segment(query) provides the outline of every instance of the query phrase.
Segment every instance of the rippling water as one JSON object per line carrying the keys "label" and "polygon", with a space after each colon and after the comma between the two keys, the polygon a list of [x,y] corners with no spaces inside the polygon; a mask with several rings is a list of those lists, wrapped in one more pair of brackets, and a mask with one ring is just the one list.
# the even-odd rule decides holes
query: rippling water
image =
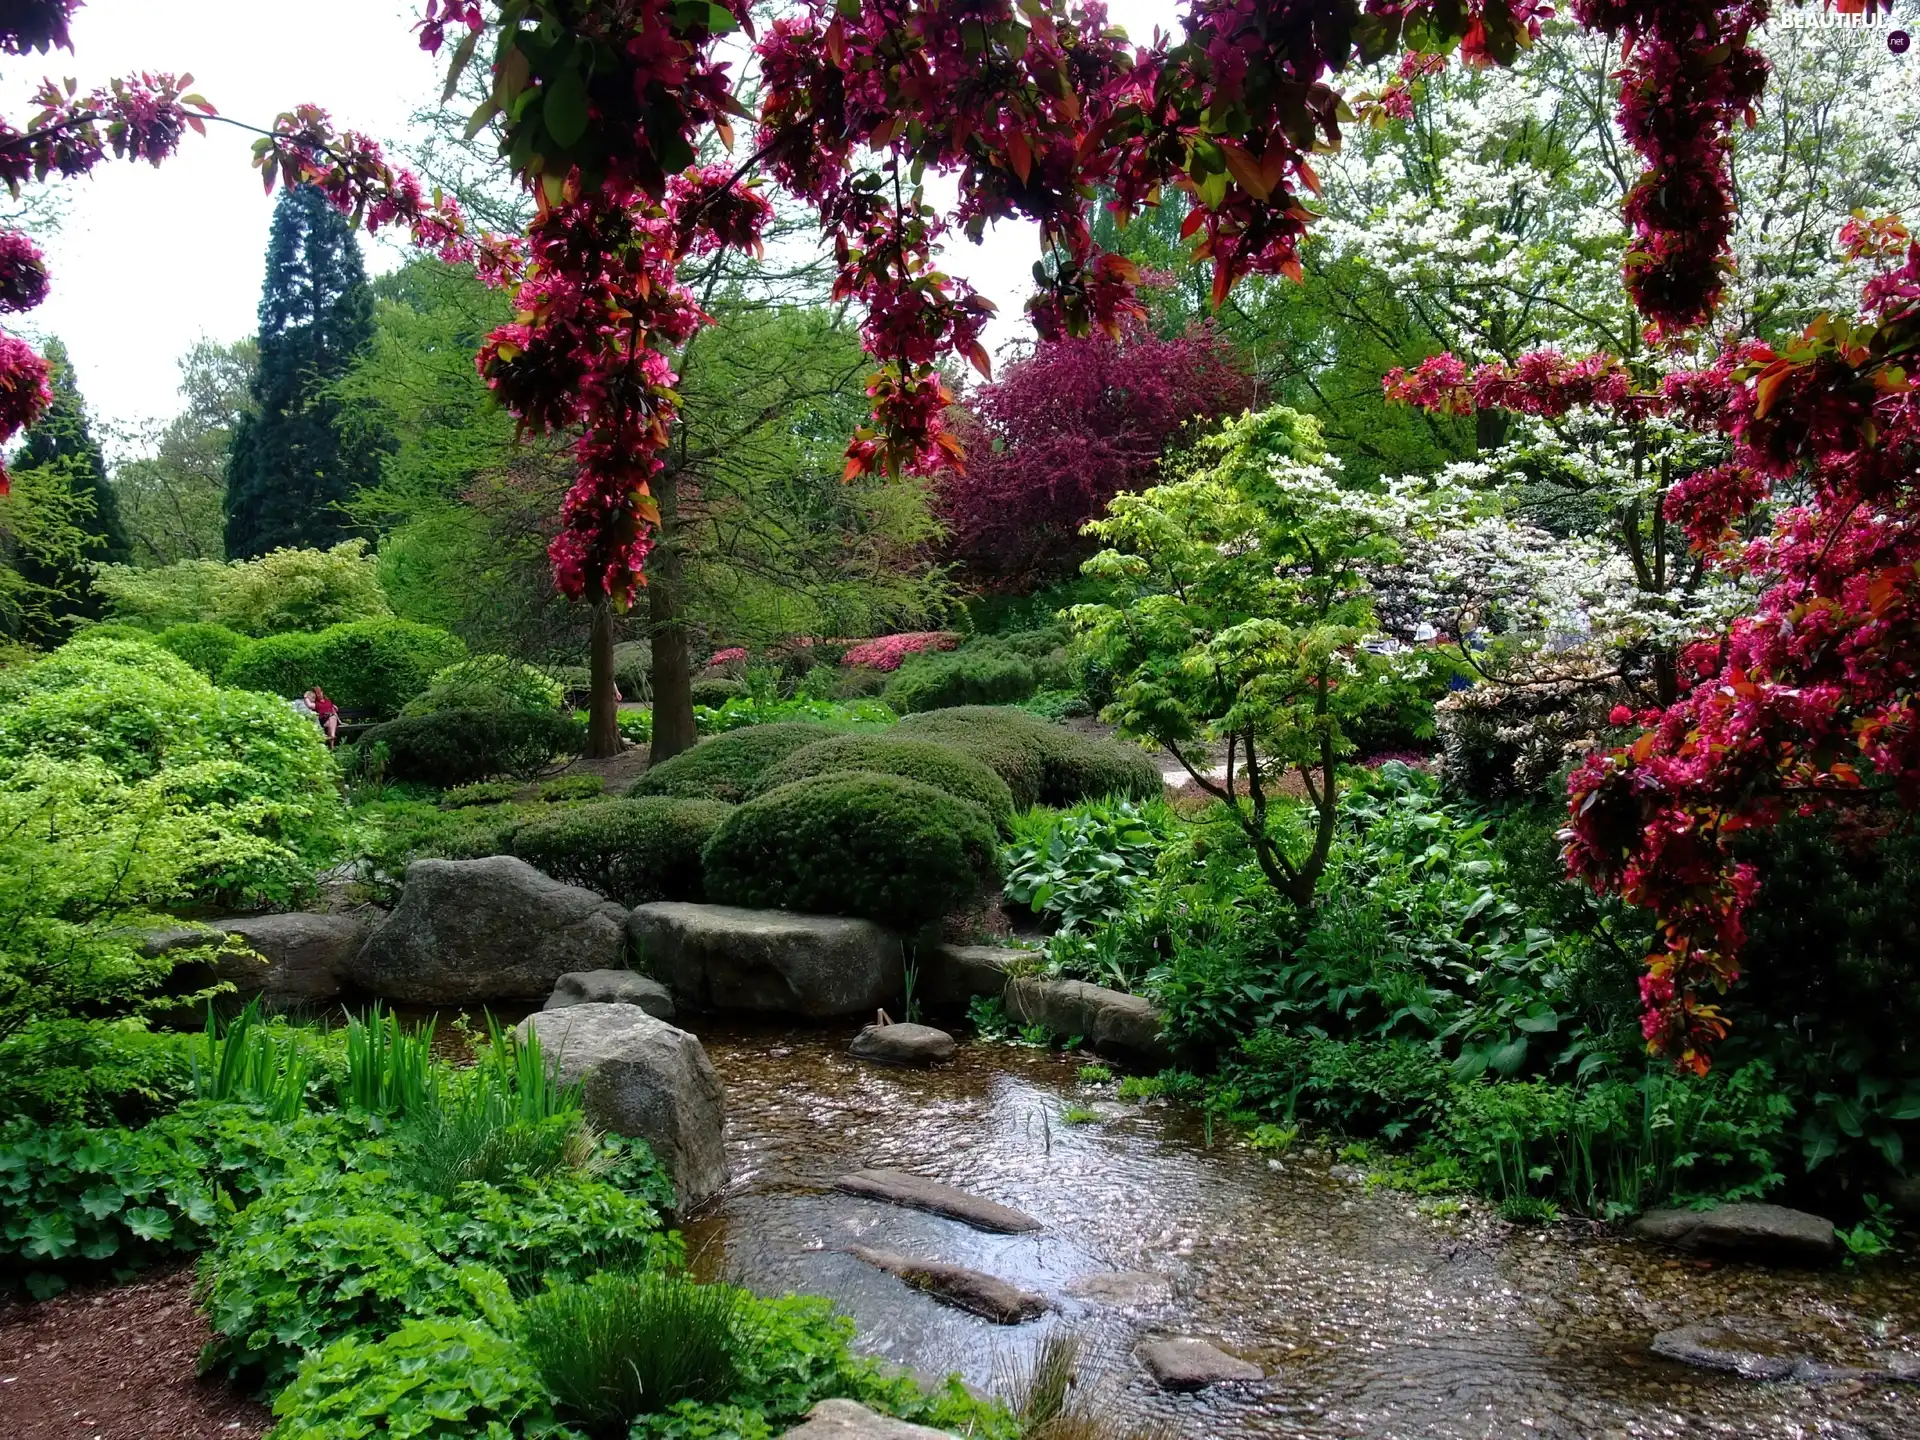
{"label": "rippling water", "polygon": [[[1438,1437],[1755,1437],[1920,1440],[1920,1386],[1762,1384],[1692,1370],[1646,1353],[1654,1332],[1716,1315],[1786,1317],[1819,1359],[1863,1364],[1878,1350],[1920,1351],[1920,1270],[1789,1272],[1684,1262],[1605,1236],[1513,1232],[1482,1217],[1433,1218],[1410,1197],[1367,1187],[1311,1151],[1275,1161],[1222,1137],[1209,1149],[1197,1119],[1176,1107],[1103,1105],[1100,1123],[1066,1127],[1059,1113],[1079,1092],[1076,1060],[1003,1046],[964,1046],[956,1062],[932,1073],[879,1070],[847,1059],[844,1036],[742,1031],[698,1027],[728,1090],[732,1187],[722,1208],[687,1231],[699,1267],[763,1291],[830,1295],[857,1321],[862,1348],[928,1374],[957,1370],[976,1386],[1052,1324],[1082,1329],[1120,1412],[1175,1424],[1183,1436]],[[1049,1295],[1060,1313],[1014,1330],[945,1308],[842,1252],[855,1243],[971,1266]],[[833,1193],[835,1176],[866,1166],[916,1170],[1026,1210],[1046,1223],[1039,1235],[987,1236],[949,1220]],[[1200,1334],[1268,1369],[1265,1384],[1196,1398],[1161,1394],[1130,1356],[1140,1337],[1161,1334]],[[1100,1271],[1152,1271],[1168,1277],[1171,1293],[1121,1308],[1075,1300],[1063,1292],[1070,1279]]]}

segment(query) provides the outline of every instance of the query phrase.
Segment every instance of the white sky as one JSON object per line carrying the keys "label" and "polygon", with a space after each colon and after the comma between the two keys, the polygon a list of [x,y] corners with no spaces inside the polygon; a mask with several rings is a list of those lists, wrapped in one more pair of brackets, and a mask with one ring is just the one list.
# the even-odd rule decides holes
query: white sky
{"label": "white sky", "polygon": [[[31,339],[59,335],[72,353],[83,394],[101,428],[119,431],[177,410],[177,357],[202,336],[228,342],[254,330],[272,207],[249,160],[252,135],[215,123],[206,138],[186,135],[179,153],[160,169],[108,159],[89,177],[66,183],[67,211],[58,232],[41,238],[53,280],[50,299],[15,325]],[[409,0],[90,0],[73,24],[74,51],[0,60],[0,110],[18,127],[31,118],[28,97],[43,76],[75,77],[84,90],[138,70],[187,72],[220,113],[262,127],[291,106],[311,101],[329,110],[338,125],[368,132],[390,148],[405,137],[408,114],[439,96],[439,63],[419,50],[411,28],[422,6]],[[1035,248],[1030,226],[1002,227],[977,249],[961,239],[950,247],[944,265],[1000,303],[1001,316],[988,337],[990,351],[1021,330]],[[1111,0],[1110,16],[1143,41],[1157,24],[1174,29],[1176,0]],[[377,242],[362,244],[370,270],[377,273],[397,263],[397,250]]]}

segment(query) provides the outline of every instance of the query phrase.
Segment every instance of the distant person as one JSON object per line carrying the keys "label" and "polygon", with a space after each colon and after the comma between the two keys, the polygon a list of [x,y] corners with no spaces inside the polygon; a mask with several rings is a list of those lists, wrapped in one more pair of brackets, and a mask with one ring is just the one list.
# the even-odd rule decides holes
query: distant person
{"label": "distant person", "polygon": [[339,725],[339,713],[337,705],[327,696],[321,687],[316,686],[309,692],[308,697],[329,748],[336,747]]}

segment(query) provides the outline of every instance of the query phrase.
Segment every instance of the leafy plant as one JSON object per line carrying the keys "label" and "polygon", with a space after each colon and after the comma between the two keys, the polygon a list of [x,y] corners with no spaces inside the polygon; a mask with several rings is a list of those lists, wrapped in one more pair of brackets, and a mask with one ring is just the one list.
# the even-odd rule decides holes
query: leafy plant
{"label": "leafy plant", "polygon": [[565,696],[563,686],[545,673],[501,654],[483,654],[453,663],[435,673],[425,689],[405,703],[402,714],[426,714],[441,710],[519,710],[548,713],[560,710]]}
{"label": "leafy plant", "polygon": [[1140,885],[1152,874],[1173,818],[1163,803],[1147,809],[1126,800],[1085,802],[1065,812],[1030,811],[1017,819],[1013,841],[1000,851],[1007,899],[1056,920],[1059,934],[1070,935],[1114,922],[1128,906]]}
{"label": "leafy plant", "polygon": [[314,633],[280,633],[251,643],[233,657],[221,674],[221,683],[227,687],[268,692],[291,699],[318,685],[343,708],[383,720],[400,714],[407,703],[427,690],[434,677],[464,658],[465,646],[458,638],[438,628],[396,619],[368,619],[333,625]]}
{"label": "leafy plant", "polygon": [[434,1020],[410,1030],[396,1013],[384,1012],[378,1001],[365,1016],[349,1016],[344,1039],[347,1073],[341,1096],[345,1103],[373,1115],[400,1116],[430,1113],[438,1107],[442,1072],[432,1057]]}
{"label": "leafy plant", "polygon": [[641,798],[598,802],[517,826],[510,838],[511,851],[552,877],[585,887],[627,906],[661,900],[700,901],[706,898],[701,851],[734,808],[720,801],[656,795]]}
{"label": "leafy plant", "polygon": [[443,808],[456,809],[498,804],[513,800],[523,787],[520,782],[512,780],[478,782],[454,787],[445,793],[440,802]]}
{"label": "leafy plant", "polygon": [[557,754],[577,754],[584,745],[583,727],[566,715],[535,712],[445,710],[427,715],[402,717],[371,728],[355,746],[363,756],[376,744],[387,749],[386,772],[392,779],[440,787],[465,785],[503,774],[530,778],[546,767]]}
{"label": "leafy plant", "polygon": [[543,783],[538,792],[540,799],[549,803],[561,803],[592,799],[601,795],[605,788],[605,781],[601,776],[584,774],[563,776]]}
{"label": "leafy plant", "polygon": [[204,1034],[204,1046],[191,1054],[194,1091],[198,1099],[219,1102],[241,1101],[259,1106],[271,1121],[284,1122],[294,1119],[305,1106],[314,1060],[305,1038],[286,1025],[264,1020],[257,996],[236,1016],[223,1024],[209,1005]]}
{"label": "leafy plant", "polygon": [[1096,1064],[1082,1065],[1077,1073],[1078,1082],[1084,1085],[1104,1085],[1110,1083],[1113,1078],[1112,1070],[1104,1064]]}
{"label": "leafy plant", "polygon": [[1038,682],[1031,665],[1023,657],[987,643],[948,653],[915,656],[902,664],[882,696],[892,709],[903,714],[966,705],[990,705],[1025,699],[1036,690]]}
{"label": "leafy plant", "polygon": [[0,1112],[49,1124],[136,1125],[178,1105],[192,1095],[191,1037],[174,1032],[150,1030],[138,1017],[113,1020],[50,1019],[34,1021],[0,1040]]}

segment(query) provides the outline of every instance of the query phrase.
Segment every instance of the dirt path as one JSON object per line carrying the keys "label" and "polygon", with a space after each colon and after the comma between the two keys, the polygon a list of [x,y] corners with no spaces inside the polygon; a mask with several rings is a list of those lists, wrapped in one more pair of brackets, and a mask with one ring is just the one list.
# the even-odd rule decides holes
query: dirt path
{"label": "dirt path", "polygon": [[196,1358],[212,1332],[192,1302],[193,1269],[185,1266],[123,1286],[72,1292],[41,1303],[0,1302],[0,1433],[8,1440],[258,1440],[272,1423],[267,1408],[216,1383],[196,1379]]}

